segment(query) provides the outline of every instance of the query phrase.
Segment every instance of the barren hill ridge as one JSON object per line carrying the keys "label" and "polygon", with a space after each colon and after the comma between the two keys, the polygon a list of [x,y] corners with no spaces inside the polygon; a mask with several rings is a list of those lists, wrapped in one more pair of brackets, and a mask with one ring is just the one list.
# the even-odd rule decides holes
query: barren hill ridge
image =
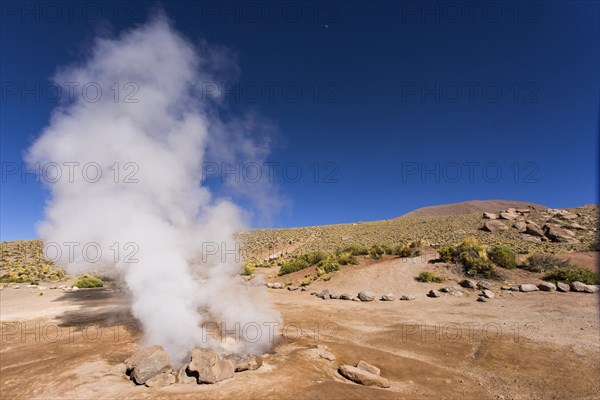
{"label": "barren hill ridge", "polygon": [[532,208],[539,211],[548,207],[538,204],[527,202],[508,200],[472,200],[456,203],[424,207],[416,209],[401,216],[403,217],[440,216],[460,215],[481,212],[496,212],[510,208]]}

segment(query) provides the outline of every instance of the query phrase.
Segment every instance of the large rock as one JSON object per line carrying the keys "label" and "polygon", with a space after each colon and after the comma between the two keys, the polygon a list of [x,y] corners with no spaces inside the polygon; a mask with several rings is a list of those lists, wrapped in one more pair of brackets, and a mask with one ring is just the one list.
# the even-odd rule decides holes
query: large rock
{"label": "large rock", "polygon": [[230,360],[223,359],[215,352],[213,350],[200,348],[193,348],[191,360],[188,367],[188,370],[197,374],[197,379],[199,383],[215,383],[233,377],[235,369],[233,364]]}
{"label": "large rock", "polygon": [[350,380],[356,383],[366,386],[372,386],[384,388],[388,388],[390,385],[388,380],[382,377],[359,368],[348,365],[341,365],[338,370],[341,375]]}
{"label": "large rock", "polygon": [[570,291],[570,287],[568,284],[561,282],[557,282],[556,287],[557,285],[557,291],[562,292],[568,292]]}
{"label": "large rock", "polygon": [[232,353],[224,356],[223,358],[232,362],[235,372],[239,372],[249,370],[255,370],[259,368],[262,364],[262,357],[249,355],[245,354],[236,353]]}
{"label": "large rock", "polygon": [[176,377],[170,372],[163,372],[146,381],[145,383],[147,387],[162,387],[170,385],[176,383]]}
{"label": "large rock", "polygon": [[519,286],[519,290],[522,292],[528,292],[539,291],[539,289],[536,285],[532,284],[522,284]]}
{"label": "large rock", "polygon": [[471,289],[476,289],[477,287],[477,283],[473,280],[469,279],[465,279],[459,283],[462,287],[463,287]]}
{"label": "large rock", "polygon": [[164,372],[170,372],[172,369],[172,364],[167,354],[161,346],[156,345],[154,346],[146,347],[139,349],[125,362],[127,370],[130,374],[131,378],[138,384],[144,384],[152,378]]}
{"label": "large rock", "polygon": [[360,360],[356,366],[358,368],[366,371],[376,375],[380,375],[380,369],[362,360]]}
{"label": "large rock", "polygon": [[276,282],[272,284],[271,288],[276,289],[282,289],[286,286],[282,283],[280,282]]}
{"label": "large rock", "polygon": [[394,294],[390,293],[389,293],[387,294],[386,294],[381,297],[381,301],[392,301],[396,300],[396,296]]}
{"label": "large rock", "polygon": [[415,297],[414,296],[402,295],[400,298],[400,300],[404,301],[408,301],[415,300]]}
{"label": "large rock", "polygon": [[186,364],[180,368],[177,374],[177,380],[176,378],[177,383],[182,384],[198,384],[196,376],[191,375],[195,373],[193,373],[188,370],[188,364]]}
{"label": "large rock", "polygon": [[322,291],[317,293],[316,296],[322,299],[326,300],[331,298],[334,293],[328,289],[323,289]]}
{"label": "large rock", "polygon": [[535,243],[539,243],[543,240],[542,239],[541,237],[534,236],[527,234],[523,234],[521,237],[522,240],[529,242]]}
{"label": "large rock", "polygon": [[585,285],[584,292],[589,293],[595,293],[599,291],[600,289],[598,286],[594,285]]}
{"label": "large rock", "polygon": [[451,286],[445,287],[440,289],[440,291],[456,297],[459,297],[463,295],[462,291],[461,291],[459,286],[453,285]]}
{"label": "large rock", "polygon": [[518,221],[513,225],[518,232],[525,232],[527,228],[527,226],[525,222],[521,221]]}
{"label": "large rock", "polygon": [[538,286],[538,288],[542,291],[554,291],[556,290],[556,286],[554,283],[548,282],[541,282]]}
{"label": "large rock", "polygon": [[541,238],[545,236],[544,232],[541,227],[534,222],[532,221],[527,221],[526,226],[525,233],[532,236]]}
{"label": "large rock", "polygon": [[556,242],[572,243],[577,242],[576,235],[574,232],[556,225],[550,224],[546,224],[543,229],[546,237],[548,237],[551,241]]}
{"label": "large rock", "polygon": [[516,213],[511,211],[512,212],[501,212],[499,215],[500,219],[510,220],[514,220],[519,216]]}
{"label": "large rock", "polygon": [[488,212],[483,212],[483,218],[486,219],[493,220],[497,219],[497,214]]}
{"label": "large rock", "polygon": [[492,290],[492,286],[491,283],[488,282],[483,280],[481,280],[477,282],[477,287],[478,289],[487,290]]}
{"label": "large rock", "polygon": [[506,225],[502,222],[498,220],[490,220],[485,222],[482,229],[485,231],[492,232],[503,231],[508,230],[508,226]]}
{"label": "large rock", "polygon": [[495,294],[490,290],[483,290],[481,295],[485,298],[490,299],[494,298],[495,296]]}
{"label": "large rock", "polygon": [[435,290],[430,290],[427,295],[429,297],[434,298],[438,298],[442,295],[441,294],[439,291]]}
{"label": "large rock", "polygon": [[362,291],[358,293],[358,297],[361,301],[366,302],[370,302],[374,300],[375,298],[375,294],[371,291]]}
{"label": "large rock", "polygon": [[352,300],[352,296],[350,294],[346,293],[342,293],[339,297],[339,299],[344,300]]}
{"label": "large rock", "polygon": [[570,287],[571,291],[578,292],[584,292],[587,285],[581,282],[577,281],[570,283]]}

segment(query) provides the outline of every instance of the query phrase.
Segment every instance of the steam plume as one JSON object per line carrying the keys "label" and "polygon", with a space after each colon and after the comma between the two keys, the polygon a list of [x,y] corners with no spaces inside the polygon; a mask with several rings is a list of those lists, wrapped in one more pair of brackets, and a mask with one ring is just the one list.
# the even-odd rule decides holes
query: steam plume
{"label": "steam plume", "polygon": [[[59,163],[64,175],[56,182],[49,185],[50,195],[45,212],[45,219],[37,229],[43,241],[62,244],[68,242],[97,243],[102,251],[100,261],[91,264],[77,248],[72,259],[63,254],[58,263],[74,275],[108,265],[121,272],[133,296],[132,312],[142,322],[147,342],[164,346],[173,359],[182,360],[194,346],[220,347],[220,341],[202,343],[201,323],[211,318],[232,329],[235,324],[278,322],[279,316],[266,301],[263,289],[238,285],[239,263],[232,254],[223,255],[224,243],[228,251],[234,249],[234,233],[244,228],[244,212],[232,202],[216,198],[201,183],[202,164],[209,148],[222,148],[224,139],[236,157],[266,155],[265,144],[256,145],[246,137],[239,141],[233,139],[244,132],[223,131],[232,123],[219,120],[201,96],[202,82],[211,79],[211,68],[221,68],[223,61],[205,45],[197,48],[175,31],[163,15],[113,38],[98,38],[84,62],[59,70],[54,81],[68,91],[67,83],[95,83],[104,91],[98,102],[80,96],[56,109],[49,124],[29,150],[26,158],[29,164]],[[255,353],[266,349],[269,338],[264,328],[260,339],[242,341],[245,351]],[[207,248],[207,243],[215,243],[219,250],[216,254],[205,254],[197,265],[193,264]],[[87,168],[85,180],[81,168],[87,165],[100,165],[103,178],[95,182],[96,168]],[[65,163],[77,162],[72,179],[67,179]],[[121,91],[117,102],[114,91],[107,91],[117,82]],[[129,81],[135,85],[123,89]]]}

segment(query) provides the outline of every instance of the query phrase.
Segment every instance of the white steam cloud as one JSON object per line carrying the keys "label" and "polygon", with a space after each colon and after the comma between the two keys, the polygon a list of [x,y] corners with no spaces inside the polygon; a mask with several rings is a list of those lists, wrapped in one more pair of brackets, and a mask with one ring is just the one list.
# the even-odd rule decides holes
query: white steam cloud
{"label": "white steam cloud", "polygon": [[[197,48],[175,31],[163,15],[113,38],[98,38],[84,62],[60,70],[54,81],[60,86],[93,82],[104,90],[100,100],[93,102],[81,96],[55,110],[49,124],[29,150],[26,158],[30,165],[56,163],[62,167],[63,176],[49,186],[50,196],[45,212],[45,219],[37,229],[45,243],[80,243],[71,260],[64,253],[58,263],[73,274],[114,266],[123,276],[133,297],[132,312],[142,323],[146,342],[163,345],[174,360],[181,360],[196,346],[219,348],[222,344],[218,339],[205,343],[200,325],[208,321],[223,322],[228,329],[249,324],[262,327],[262,334],[256,339],[256,330],[246,330],[252,338],[241,337],[241,350],[251,353],[263,352],[270,344],[267,325],[280,322],[280,317],[267,300],[264,289],[239,284],[239,259],[225,252],[236,248],[234,233],[244,228],[244,212],[230,201],[215,198],[202,184],[202,164],[206,159],[231,161],[231,157],[246,159],[266,156],[268,145],[264,140],[256,144],[246,135],[243,124],[218,119],[201,92],[202,84],[228,62],[204,44]],[[99,261],[92,263],[82,255],[81,246],[95,242],[103,252]],[[87,168],[85,180],[81,169],[86,165],[99,166],[103,177],[94,183],[97,168]],[[120,86],[119,97],[107,89],[116,83]],[[68,164],[76,172],[70,177],[66,173]],[[277,208],[276,201],[266,208]],[[254,198],[269,198],[262,193]],[[256,186],[259,191],[266,190],[264,186]],[[135,83],[125,90],[127,82]]]}

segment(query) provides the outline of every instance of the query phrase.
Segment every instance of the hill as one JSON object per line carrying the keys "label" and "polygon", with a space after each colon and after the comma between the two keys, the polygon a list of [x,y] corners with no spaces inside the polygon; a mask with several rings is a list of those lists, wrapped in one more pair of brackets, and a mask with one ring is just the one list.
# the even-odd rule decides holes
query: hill
{"label": "hill", "polygon": [[542,210],[549,207],[533,203],[508,200],[473,200],[456,203],[424,207],[416,209],[403,215],[403,217],[437,216],[444,215],[458,215],[474,213],[491,212],[496,212],[510,208],[531,208],[537,210]]}

